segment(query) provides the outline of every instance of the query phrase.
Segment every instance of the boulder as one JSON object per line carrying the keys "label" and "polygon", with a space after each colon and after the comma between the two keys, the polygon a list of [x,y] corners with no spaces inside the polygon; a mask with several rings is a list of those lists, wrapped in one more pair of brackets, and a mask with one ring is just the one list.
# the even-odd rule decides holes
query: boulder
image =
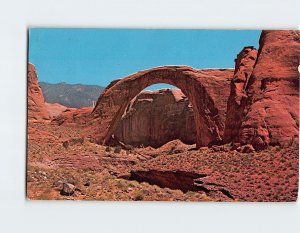
{"label": "boulder", "polygon": [[249,144],[248,144],[241,146],[236,149],[238,152],[245,153],[250,153],[255,152],[255,150],[253,146]]}
{"label": "boulder", "polygon": [[214,145],[211,147],[212,151],[217,152],[226,152],[230,151],[230,148],[226,145]]}
{"label": "boulder", "polygon": [[67,183],[63,183],[62,190],[61,188],[60,194],[66,196],[70,196],[74,194],[75,190],[75,186],[73,184]]}

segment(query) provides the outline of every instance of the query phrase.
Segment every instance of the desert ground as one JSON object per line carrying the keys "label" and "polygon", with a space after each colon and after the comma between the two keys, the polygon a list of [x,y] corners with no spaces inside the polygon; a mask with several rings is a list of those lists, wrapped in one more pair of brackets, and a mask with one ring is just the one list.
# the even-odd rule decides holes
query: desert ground
{"label": "desert ground", "polygon": [[293,143],[287,147],[272,147],[259,152],[243,153],[236,150],[231,150],[231,145],[217,146],[212,148],[204,147],[196,150],[194,145],[187,145],[178,140],[171,141],[157,149],[151,147],[139,148],[131,148],[103,146],[87,141],[80,137],[76,128],[72,127],[60,127],[49,124],[37,124],[30,125],[29,132],[27,187],[27,194],[29,199],[53,200],[106,200],[127,201],[132,200],[161,201],[293,201],[297,199],[298,185],[298,143]]}

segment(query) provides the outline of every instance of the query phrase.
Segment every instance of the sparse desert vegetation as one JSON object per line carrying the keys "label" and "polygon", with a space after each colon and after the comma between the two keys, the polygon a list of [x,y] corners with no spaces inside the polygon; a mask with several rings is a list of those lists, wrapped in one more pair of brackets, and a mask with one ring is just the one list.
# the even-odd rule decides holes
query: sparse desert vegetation
{"label": "sparse desert vegetation", "polygon": [[[27,195],[29,199],[86,200],[111,200],[126,201],[130,200],[141,201],[153,201],[157,200],[166,201],[289,201],[296,200],[298,188],[298,147],[296,143],[286,148],[276,147],[271,147],[260,152],[242,153],[235,150],[230,150],[230,145],[222,146],[221,150],[204,147],[197,150],[193,149],[195,145],[186,145],[178,140],[172,141],[157,149],[149,147],[143,148],[131,148],[127,150],[120,147],[112,147],[99,145],[82,139],[78,133],[77,129],[72,127],[60,127],[50,124],[35,123],[30,126],[29,132],[38,132],[46,137],[37,137],[37,133],[29,134],[27,178]],[[176,189],[168,188],[175,184],[169,181],[162,184],[162,180],[175,180],[180,178],[168,177],[167,171],[171,171],[179,174],[184,171],[194,174],[197,186],[188,191],[182,191],[180,186]],[[153,175],[153,171],[164,171],[157,179],[157,184],[153,184],[149,178]],[[146,172],[142,180],[137,181],[132,179],[132,174],[142,171]],[[71,189],[69,193],[63,191],[64,185]],[[64,146],[68,141],[68,147]]]}

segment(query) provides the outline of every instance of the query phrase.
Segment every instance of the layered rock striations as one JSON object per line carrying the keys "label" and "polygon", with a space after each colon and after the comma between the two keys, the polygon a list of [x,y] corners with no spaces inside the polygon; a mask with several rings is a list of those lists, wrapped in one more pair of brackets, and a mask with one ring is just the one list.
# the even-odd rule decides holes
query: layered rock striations
{"label": "layered rock striations", "polygon": [[50,117],[45,105],[45,102],[43,94],[39,84],[38,81],[37,73],[35,68],[34,65],[29,63],[28,65],[27,84],[27,96],[28,118],[28,122],[39,121],[49,121]]}
{"label": "layered rock striations", "polygon": [[269,145],[279,145],[283,146],[289,144],[293,141],[298,141],[299,119],[299,72],[298,72],[300,48],[300,36],[299,31],[283,30],[278,30],[274,31],[263,31],[260,38],[260,46],[256,63],[247,88],[246,93],[248,100],[245,107],[246,112],[238,133],[233,139],[244,144],[252,144],[256,149],[260,150],[265,148]]}
{"label": "layered rock striations", "polygon": [[192,144],[196,142],[196,133],[194,117],[192,108],[187,97],[179,90],[161,89],[163,90],[151,91],[143,91],[131,101],[121,119],[114,133],[115,138],[119,141],[135,146],[141,146],[139,145],[157,147],[175,139],[178,139],[187,144]]}
{"label": "layered rock striations", "polygon": [[245,108],[249,100],[247,91],[250,78],[252,74],[257,57],[258,51],[253,47],[248,46],[244,48],[237,56],[235,60],[235,69],[234,76],[231,82],[230,89],[231,89],[227,104],[227,109],[225,125],[224,142],[226,143],[234,141],[238,135],[243,120],[245,116],[247,110]]}

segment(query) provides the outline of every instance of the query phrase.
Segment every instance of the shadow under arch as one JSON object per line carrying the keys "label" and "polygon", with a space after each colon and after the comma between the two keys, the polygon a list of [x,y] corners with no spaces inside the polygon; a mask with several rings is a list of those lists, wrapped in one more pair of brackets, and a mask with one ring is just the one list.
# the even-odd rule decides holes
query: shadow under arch
{"label": "shadow under arch", "polygon": [[107,145],[118,145],[120,142],[135,147],[143,146],[144,147],[150,146],[154,148],[158,148],[171,141],[179,139],[181,141],[185,144],[191,145],[196,143],[196,130],[193,110],[189,100],[177,87],[167,84],[160,84],[162,83],[149,86],[132,99],[126,108],[115,130],[112,135],[112,140],[107,141]]}
{"label": "shadow under arch", "polygon": [[230,90],[230,82],[233,75],[233,69],[215,69],[197,70],[187,66],[163,66],[141,71],[118,80],[113,81],[103,92],[100,96],[94,109],[91,115],[91,119],[85,130],[88,132],[89,137],[94,139],[104,144],[108,141],[116,128],[129,102],[143,90],[152,84],[164,83],[172,85],[180,89],[188,98],[192,106],[194,113],[195,125],[197,134],[196,139],[196,143],[197,147],[206,146],[210,144],[216,144],[222,141],[224,129],[225,115],[227,100]]}

